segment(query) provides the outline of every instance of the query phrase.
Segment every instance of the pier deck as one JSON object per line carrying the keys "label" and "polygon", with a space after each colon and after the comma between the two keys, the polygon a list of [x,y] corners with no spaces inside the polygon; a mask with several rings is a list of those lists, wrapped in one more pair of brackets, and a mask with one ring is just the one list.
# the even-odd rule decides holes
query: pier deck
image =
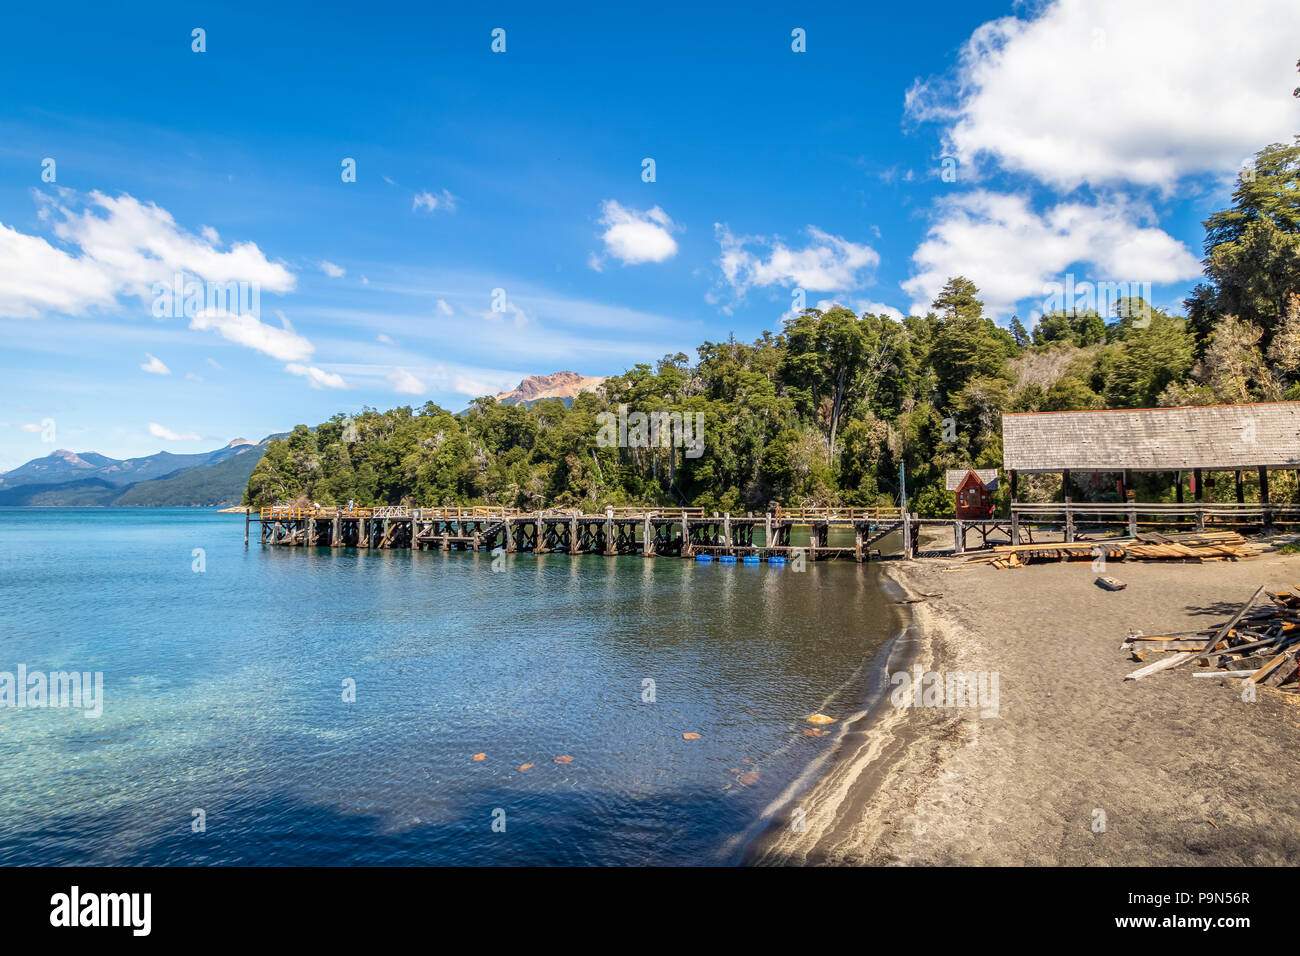
{"label": "pier deck", "polygon": [[[866,560],[883,539],[892,534],[903,535],[903,550],[909,554],[916,534],[906,535],[915,517],[892,508],[803,509],[755,515],[706,514],[702,509],[611,508],[599,514],[559,511],[532,512],[486,507],[438,508],[377,507],[373,508],[297,508],[276,506],[248,514],[247,523],[258,522],[262,546],[343,547],[387,549],[492,551],[544,553],[729,558],[735,557],[788,558],[800,552],[809,560]],[[832,531],[853,534],[853,545],[831,543]],[[807,527],[808,544],[795,543],[792,534],[796,527]]]}

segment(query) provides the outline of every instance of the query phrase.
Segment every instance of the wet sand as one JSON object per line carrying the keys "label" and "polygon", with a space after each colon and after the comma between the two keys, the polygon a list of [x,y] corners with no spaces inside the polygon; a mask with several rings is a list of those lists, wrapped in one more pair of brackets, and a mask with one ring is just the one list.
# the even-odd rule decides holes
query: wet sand
{"label": "wet sand", "polygon": [[1111,562],[1105,573],[1128,583],[1127,589],[1111,593],[1098,588],[1089,563],[1053,563],[1006,571],[948,558],[889,564],[888,572],[908,593],[941,595],[910,605],[913,662],[926,670],[998,673],[998,717],[981,717],[975,708],[895,707],[845,734],[838,757],[798,804],[800,824],[774,830],[754,854],[754,862],[770,864],[965,865],[1294,865],[1300,862],[1300,759],[1300,693],[1260,686],[1254,703],[1243,702],[1238,684],[1192,676],[1194,663],[1127,683],[1122,677],[1141,666],[1119,647],[1130,628],[1150,634],[1196,629],[1223,621],[1262,583],[1274,591],[1300,585],[1300,557],[1270,554],[1243,561],[1197,564]]}

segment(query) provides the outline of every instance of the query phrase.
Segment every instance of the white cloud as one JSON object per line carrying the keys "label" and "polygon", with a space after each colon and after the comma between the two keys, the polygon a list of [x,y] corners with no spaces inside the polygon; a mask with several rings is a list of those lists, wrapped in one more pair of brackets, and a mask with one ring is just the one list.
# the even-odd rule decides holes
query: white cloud
{"label": "white cloud", "polygon": [[522,375],[518,370],[499,370],[429,361],[426,357],[410,352],[400,367],[382,361],[382,356],[374,363],[340,363],[329,366],[348,375],[349,380],[366,389],[387,388],[400,394],[415,395],[451,393],[473,397],[511,389]]}
{"label": "white cloud", "polygon": [[885,315],[896,321],[902,321],[905,317],[901,311],[891,306],[878,302],[864,300],[856,303],[856,308],[859,314],[868,313],[875,315]]}
{"label": "white cloud", "polygon": [[[863,273],[879,264],[880,256],[867,245],[854,243],[810,225],[805,229],[811,241],[801,249],[792,249],[778,237],[734,236],[725,224],[715,223],[715,233],[721,249],[719,264],[726,282],[740,295],[750,288],[777,285],[802,288],[806,291],[842,291],[868,284],[871,278]],[[749,246],[766,247],[766,253],[750,251]]]}
{"label": "white cloud", "polygon": [[472,378],[463,375],[457,374],[452,376],[450,386],[451,390],[458,394],[474,397],[494,394],[508,389],[500,389],[484,380]]}
{"label": "white cloud", "polygon": [[[488,356],[511,363],[509,386],[517,385],[520,367],[536,367],[537,361],[558,362],[557,369],[584,362],[593,368],[626,361],[628,355],[676,352],[699,332],[696,321],[588,300],[538,287],[517,276],[456,271],[410,271],[401,284],[375,283],[390,299],[382,306],[356,308],[327,303],[313,309],[313,319],[325,326],[366,331],[368,341],[358,343],[354,336],[321,339],[317,345],[332,358],[346,355],[353,363],[384,367],[377,376],[379,388],[385,388],[384,377],[393,366],[405,367],[429,385],[431,395],[442,393],[449,387],[429,370],[432,364],[422,349],[450,358],[451,354]],[[448,320],[428,321],[440,296],[455,309],[455,343],[450,354],[446,335]],[[487,305],[494,300],[483,293],[498,287],[509,291],[507,313],[492,313]],[[410,357],[399,358],[373,339],[380,332],[393,336],[402,347],[411,349]],[[332,360],[327,367],[344,373],[351,384],[360,375]],[[475,379],[495,382],[493,370],[468,373]]]}
{"label": "white cloud", "polygon": [[290,363],[285,366],[285,371],[306,378],[311,387],[315,389],[329,388],[342,389],[347,387],[345,380],[338,374],[326,372],[313,366],[307,366],[297,363]]}
{"label": "white cloud", "polygon": [[[677,228],[669,216],[658,206],[642,211],[625,207],[613,200],[607,200],[602,205],[601,225],[606,227],[601,236],[607,253],[626,265],[664,261],[676,254],[678,247],[670,233]],[[589,260],[589,264],[599,272],[601,263],[599,259]]]}
{"label": "white cloud", "polygon": [[186,372],[186,379],[189,380],[202,383],[204,382],[204,378],[192,372]]}
{"label": "white cloud", "polygon": [[422,395],[427,391],[425,384],[407,370],[400,368],[395,368],[387,375],[387,380],[395,392],[399,394]]}
{"label": "white cloud", "polygon": [[144,371],[148,373],[162,375],[170,375],[171,371],[163,362],[151,354],[147,352],[145,354],[148,361],[138,366]]}
{"label": "white cloud", "polygon": [[53,246],[42,237],[26,235],[0,223],[0,316],[35,318],[49,311],[79,316],[92,307],[111,308],[123,294],[150,302],[154,283],[170,284],[177,273],[187,273],[212,282],[246,282],[273,293],[293,290],[296,278],[285,266],[270,261],[253,242],[235,243],[224,251],[216,247],[220,237],[208,226],[198,236],[181,229],[167,211],[151,203],[143,203],[126,194],[113,198],[97,191],[84,195],[61,188],[56,195],[36,192],[41,220],[48,222],[60,217],[51,228],[55,236],[75,249],[75,254]]}
{"label": "white cloud", "polygon": [[413,211],[423,208],[432,213],[439,209],[443,209],[447,211],[454,211],[456,207],[456,198],[447,189],[442,189],[437,195],[426,190],[416,194],[413,199]]}
{"label": "white cloud", "polygon": [[15,426],[21,431],[29,433],[37,433],[43,430],[41,424],[31,423],[22,423]]}
{"label": "white cloud", "polygon": [[34,319],[46,312],[81,314],[92,306],[107,307],[115,304],[116,285],[111,276],[96,263],[86,258],[76,258],[52,246],[43,238],[27,235],[0,224],[0,316]]}
{"label": "white cloud", "polygon": [[917,273],[901,285],[913,298],[912,311],[922,315],[949,277],[960,275],[974,281],[991,313],[1009,313],[1017,301],[1042,295],[1045,281],[1060,280],[1066,269],[1081,263],[1093,266],[1098,280],[1167,283],[1194,278],[1200,271],[1200,263],[1189,249],[1162,230],[1141,224],[1150,218],[1145,209],[1116,198],[1093,204],[1066,202],[1036,213],[1025,196],[976,191],[940,203],[938,218],[912,257]]}
{"label": "white cloud", "polygon": [[327,261],[322,261],[319,266],[325,274],[331,278],[338,278],[342,277],[346,274],[346,270],[331,262]]}
{"label": "white cloud", "polygon": [[[849,302],[844,302],[828,299],[819,299],[814,306],[820,311],[824,313],[836,308],[846,308],[860,315],[867,313],[874,315],[884,315],[891,319],[901,322],[905,317],[900,310],[882,303],[862,299]],[[793,316],[797,314],[793,306],[784,315]]]}
{"label": "white cloud", "polygon": [[251,314],[235,314],[223,311],[205,309],[194,316],[190,323],[190,329],[216,331],[227,340],[249,347],[282,361],[307,359],[315,349],[308,340],[292,330],[285,320],[283,329],[267,325]]}
{"label": "white cloud", "polygon": [[96,191],[89,194],[89,205],[107,213],[104,217],[89,209],[58,208],[64,219],[54,227],[55,236],[79,246],[85,254],[116,276],[121,287],[146,299],[155,281],[170,282],[176,272],[191,273],[211,282],[244,281],[271,292],[291,292],[297,280],[283,265],[269,261],[254,242],[233,243],[227,252],[218,250],[211,242],[180,229],[169,212],[152,203],[143,203],[124,193],[115,199]]}
{"label": "white cloud", "polygon": [[1024,172],[1058,188],[1126,182],[1170,190],[1179,178],[1191,174],[1234,172],[1256,150],[1271,142],[1289,142],[1295,127],[1295,39],[1300,33],[1300,5],[1293,0],[1252,0],[1225,11],[1221,0],[1056,0],[1041,7],[1034,19],[1007,17],[983,24],[970,37],[954,75],[913,85],[905,104],[911,118],[945,123],[945,148],[968,168],[987,156],[1006,170]]}
{"label": "white cloud", "polygon": [[513,315],[512,326],[517,329],[521,329],[531,321],[529,315],[512,301],[506,301],[501,310],[489,310],[479,313],[482,318],[489,322],[496,324],[504,324],[504,320],[507,315]]}
{"label": "white cloud", "polygon": [[444,316],[450,316],[454,313],[452,308],[443,298],[438,298],[436,304],[438,309]]}
{"label": "white cloud", "polygon": [[148,425],[149,434],[153,437],[169,441],[198,441],[202,438],[196,433],[177,433],[155,422],[150,422]]}
{"label": "white cloud", "polygon": [[381,343],[391,345],[395,344],[394,340],[386,334],[380,332],[375,339]]}

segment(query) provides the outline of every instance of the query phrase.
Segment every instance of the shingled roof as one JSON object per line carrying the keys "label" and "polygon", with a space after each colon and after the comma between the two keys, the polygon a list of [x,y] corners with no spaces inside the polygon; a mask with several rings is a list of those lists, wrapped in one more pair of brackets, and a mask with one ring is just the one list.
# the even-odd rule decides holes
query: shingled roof
{"label": "shingled roof", "polygon": [[[946,491],[957,491],[970,469],[951,469],[945,471]],[[991,491],[995,491],[997,486],[998,469],[973,469],[981,482]]]}
{"label": "shingled roof", "polygon": [[1300,401],[1237,405],[1009,414],[1003,416],[1004,469],[1021,472],[1100,471],[1167,471],[1201,469],[1233,470],[1257,467],[1300,467]]}

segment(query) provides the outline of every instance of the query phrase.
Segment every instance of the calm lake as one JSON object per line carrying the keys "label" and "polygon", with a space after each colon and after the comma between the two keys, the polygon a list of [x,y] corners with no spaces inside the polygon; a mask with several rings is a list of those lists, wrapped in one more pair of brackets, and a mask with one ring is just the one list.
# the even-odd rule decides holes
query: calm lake
{"label": "calm lake", "polygon": [[735,862],[773,802],[835,745],[837,734],[806,736],[808,714],[851,715],[881,681],[870,661],[898,627],[877,567],[847,563],[809,564],[807,570],[659,559],[510,555],[498,574],[490,554],[261,548],[243,546],[243,516],[184,509],[0,509],[0,681],[4,672],[103,672],[103,712],[95,720],[72,708],[0,706],[0,864],[719,864]]}

